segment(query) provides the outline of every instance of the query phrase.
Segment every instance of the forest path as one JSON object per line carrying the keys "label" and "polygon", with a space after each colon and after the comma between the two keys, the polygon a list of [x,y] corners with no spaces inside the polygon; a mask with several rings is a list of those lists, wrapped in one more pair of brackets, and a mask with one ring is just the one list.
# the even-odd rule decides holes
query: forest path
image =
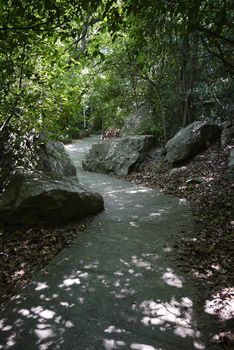
{"label": "forest path", "polygon": [[189,282],[177,269],[173,260],[173,247],[177,233],[184,230],[193,230],[193,221],[191,211],[184,201],[170,196],[166,196],[155,190],[140,186],[102,174],[83,172],[81,168],[81,162],[85,153],[98,138],[94,136],[66,146],[77,168],[80,182],[101,193],[104,198],[106,210],[95,218],[88,226],[85,232],[80,233],[73,245],[61,252],[47,268],[45,272],[38,273],[34,281],[23,289],[21,294],[7,304],[1,314],[1,322],[0,349],[39,350],[55,349],[74,350],[174,350],[209,349],[202,341],[202,336],[199,331],[193,304],[194,292]]}

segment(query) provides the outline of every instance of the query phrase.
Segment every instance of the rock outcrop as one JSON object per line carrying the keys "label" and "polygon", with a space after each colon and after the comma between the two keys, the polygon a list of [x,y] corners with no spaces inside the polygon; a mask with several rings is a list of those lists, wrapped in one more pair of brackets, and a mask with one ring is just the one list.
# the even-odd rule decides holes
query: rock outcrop
{"label": "rock outcrop", "polygon": [[166,151],[166,159],[171,163],[178,163],[186,160],[197,154],[203,147],[217,139],[220,135],[221,131],[220,127],[214,124],[200,121],[196,121],[185,128],[176,133],[174,137],[168,141],[165,147]]}
{"label": "rock outcrop", "polygon": [[138,166],[143,160],[146,155],[155,145],[155,140],[153,136],[147,135],[137,136],[123,137],[116,139],[113,141],[103,141],[100,143],[93,145],[83,162],[83,169],[85,170],[106,173],[112,173],[118,176],[126,176]]}
{"label": "rock outcrop", "polygon": [[63,176],[61,177],[76,176],[76,169],[65,149],[63,143],[56,141],[48,141],[48,142],[40,144],[38,151],[38,166],[39,170],[43,171],[43,173],[52,175],[56,177]]}
{"label": "rock outcrop", "polygon": [[106,158],[112,142],[114,141],[112,140],[104,140],[100,142],[95,144],[94,144],[87,154],[85,158],[82,163],[82,165],[83,169],[87,171],[91,171],[99,173],[108,173],[112,171],[108,170],[106,164]]}
{"label": "rock outcrop", "polygon": [[5,178],[1,186],[0,201],[0,221],[5,224],[18,224],[35,225],[45,223],[59,224],[64,223],[91,215],[96,214],[104,209],[104,205],[103,198],[97,193],[92,192],[80,185],[76,173],[76,169],[72,163],[62,143],[50,141],[47,143],[41,144],[34,149],[36,162],[33,167],[29,168],[21,166],[14,167]]}
{"label": "rock outcrop", "polygon": [[121,131],[121,136],[140,135],[146,134],[151,135],[153,129],[155,125],[155,117],[153,109],[150,105],[145,105],[140,107],[137,111],[129,116],[125,121],[125,122],[124,126]]}
{"label": "rock outcrop", "polygon": [[23,224],[32,225],[46,223],[58,224],[65,223],[97,213],[104,209],[103,200],[101,195],[89,191],[80,185],[76,178],[65,178],[55,179],[42,173],[32,174],[25,173],[19,169],[16,173],[10,175],[7,181],[6,186],[0,196],[0,214],[1,222],[8,224]]}

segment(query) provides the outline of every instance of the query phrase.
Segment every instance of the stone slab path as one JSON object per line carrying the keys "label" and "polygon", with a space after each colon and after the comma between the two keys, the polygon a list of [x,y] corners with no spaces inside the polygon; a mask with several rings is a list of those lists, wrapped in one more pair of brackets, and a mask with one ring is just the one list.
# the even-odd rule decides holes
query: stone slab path
{"label": "stone slab path", "polygon": [[48,267],[45,272],[38,273],[34,281],[23,289],[21,293],[8,303],[1,312],[0,323],[0,349],[35,350],[59,349],[68,350],[175,350],[208,349],[205,338],[201,332],[193,304],[193,292],[188,281],[177,270],[172,258],[174,237],[180,230],[193,230],[193,222],[190,210],[184,201],[170,196],[165,196],[158,191],[132,184],[106,175],[82,172],[81,161],[85,153],[98,138],[93,137],[66,146],[77,168],[80,182],[103,195],[106,210],[95,218],[88,226],[87,230],[78,236],[72,247],[63,250]]}

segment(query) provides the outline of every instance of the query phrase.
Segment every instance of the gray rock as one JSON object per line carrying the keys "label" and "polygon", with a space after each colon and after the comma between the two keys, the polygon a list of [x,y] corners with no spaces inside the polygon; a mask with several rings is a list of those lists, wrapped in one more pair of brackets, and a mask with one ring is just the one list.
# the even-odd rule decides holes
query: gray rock
{"label": "gray rock", "polygon": [[63,177],[72,176],[76,176],[76,169],[71,160],[64,147],[63,143],[55,141],[48,141],[48,142],[40,144],[38,152],[39,166],[39,170],[43,171],[45,174],[49,174],[57,177],[61,176]]}
{"label": "gray rock", "polygon": [[84,170],[107,173],[113,173],[119,176],[126,176],[138,166],[144,159],[146,155],[155,145],[155,140],[153,136],[149,135],[142,135],[140,136],[135,136],[125,137],[119,138],[111,142],[107,141],[94,145],[90,151],[87,155],[83,162],[83,166]]}
{"label": "gray rock", "polygon": [[186,172],[188,168],[185,166],[181,166],[183,167],[177,167],[172,169],[169,174],[170,177],[179,176],[185,172]]}
{"label": "gray rock", "polygon": [[[46,143],[40,141],[39,145],[33,144],[31,148],[26,157],[24,152],[17,152],[22,159],[26,159],[25,163],[19,160],[20,166],[16,167],[17,162],[12,162],[13,166],[9,170],[1,183],[0,200],[0,221],[5,224],[22,224],[35,225],[45,223],[59,224],[64,223],[98,213],[104,209],[103,199],[99,194],[90,192],[79,184],[76,174],[76,169],[65,149],[62,143],[58,142],[50,141]],[[14,146],[6,156],[13,159],[14,153]],[[33,160],[27,156],[33,154]],[[6,164],[9,164],[9,158]]]}
{"label": "gray rock", "polygon": [[161,148],[155,148],[151,150],[148,155],[148,159],[156,161],[160,161],[162,159],[163,153],[163,149]]}
{"label": "gray rock", "polygon": [[233,142],[234,144],[234,123],[230,121],[227,121],[222,124],[221,142],[221,147],[224,148],[227,146],[232,144]]}
{"label": "gray rock", "polygon": [[107,155],[110,148],[110,146],[113,141],[109,140],[104,140],[94,145],[93,145],[89,152],[82,163],[83,169],[87,171],[91,171],[99,173],[107,173],[109,172],[105,165],[105,160]]}
{"label": "gray rock", "polygon": [[217,125],[206,122],[198,121],[188,125],[186,128],[182,129],[171,139],[167,143],[165,147],[166,149],[166,157],[169,162],[173,164],[174,163],[181,162],[197,154],[201,149],[205,147],[206,144],[212,142],[220,136],[221,130]]}
{"label": "gray rock", "polygon": [[0,196],[0,214],[1,222],[8,225],[19,224],[35,225],[45,223],[59,224],[64,223],[91,215],[99,212],[104,209],[103,199],[99,194],[90,192],[80,185],[76,177],[70,177],[57,179],[39,172],[35,174],[25,173],[22,169],[18,169],[15,173],[10,175],[5,182],[5,186]]}
{"label": "gray rock", "polygon": [[153,109],[150,105],[145,105],[140,107],[137,111],[129,116],[125,121],[124,127],[122,128],[121,132],[121,136],[140,135],[146,134],[151,135],[153,129],[155,125],[155,117]]}
{"label": "gray rock", "polygon": [[203,177],[196,177],[194,178],[190,178],[186,180],[186,184],[199,184],[207,182],[205,181],[207,180]]}

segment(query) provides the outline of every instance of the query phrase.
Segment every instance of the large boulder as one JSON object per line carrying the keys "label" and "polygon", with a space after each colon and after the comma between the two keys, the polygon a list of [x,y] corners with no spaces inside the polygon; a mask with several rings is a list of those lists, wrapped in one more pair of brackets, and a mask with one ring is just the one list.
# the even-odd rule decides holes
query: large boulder
{"label": "large boulder", "polygon": [[149,135],[153,134],[153,129],[155,125],[155,117],[153,109],[153,107],[149,105],[143,105],[134,113],[129,116],[125,121],[124,126],[121,131],[121,136],[139,135],[143,135],[147,134]]}
{"label": "large boulder", "polygon": [[57,177],[60,176],[66,177],[69,176],[76,176],[76,169],[64,147],[63,143],[56,141],[49,141],[45,143],[40,143],[38,150],[38,166],[39,170],[43,171],[43,173],[52,175]]}
{"label": "large boulder", "polygon": [[45,223],[59,224],[64,223],[91,215],[99,212],[104,209],[103,199],[99,194],[90,192],[80,185],[76,177],[70,178],[54,178],[39,172],[32,174],[26,173],[19,168],[15,173],[11,174],[6,180],[5,187],[0,196],[0,215],[1,221],[5,224],[20,224],[35,225]]}
{"label": "large boulder", "polygon": [[[76,169],[65,149],[62,143],[53,141],[45,142],[40,139],[38,143],[34,142],[29,147],[21,149],[17,149],[13,143],[7,147],[3,146],[3,151],[1,157],[0,168],[7,168],[2,177],[0,192],[0,221],[5,224],[24,224],[35,225],[45,223],[59,224],[64,223],[98,213],[105,208],[101,195],[91,192],[79,184],[76,174]],[[18,145],[23,142],[17,142]]]}
{"label": "large boulder", "polygon": [[87,171],[91,171],[99,173],[108,173],[111,171],[108,171],[106,164],[106,158],[112,142],[114,142],[110,140],[104,140],[96,144],[92,145],[92,147],[86,155],[86,156],[82,163],[83,169]]}
{"label": "large boulder", "polygon": [[84,170],[107,173],[112,173],[118,176],[126,176],[138,166],[144,159],[146,155],[155,145],[155,140],[153,136],[149,135],[142,135],[140,136],[134,136],[118,138],[111,142],[109,141],[104,141],[101,143],[95,144],[89,152],[83,162],[83,166]]}
{"label": "large boulder", "polygon": [[178,163],[188,159],[195,155],[208,143],[212,142],[217,139],[220,135],[221,131],[220,127],[214,124],[200,121],[196,121],[196,122],[189,124],[186,128],[182,129],[171,139],[167,143],[165,147],[166,151],[166,156],[167,160],[171,163]]}

